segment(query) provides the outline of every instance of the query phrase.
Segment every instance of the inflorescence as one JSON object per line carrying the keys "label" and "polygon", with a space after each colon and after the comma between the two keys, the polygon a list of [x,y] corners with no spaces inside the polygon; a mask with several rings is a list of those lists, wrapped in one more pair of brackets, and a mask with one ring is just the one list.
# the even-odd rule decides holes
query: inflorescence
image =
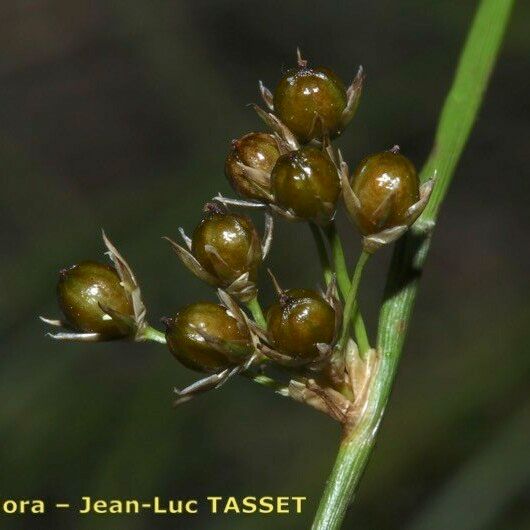
{"label": "inflorescence", "polygon": [[[69,341],[152,340],[166,344],[174,358],[187,368],[205,374],[197,382],[176,392],[175,404],[185,402],[201,392],[217,388],[238,374],[316,408],[343,423],[353,424],[361,412],[372,376],[377,367],[377,351],[351,336],[351,327],[366,337],[357,302],[357,289],[365,261],[379,248],[396,240],[414,223],[427,204],[433,185],[433,178],[421,185],[414,165],[396,147],[365,157],[351,174],[339,151],[332,146],[332,140],[341,134],[355,115],[366,78],[361,66],[348,88],[328,67],[311,68],[298,52],[298,63],[281,78],[273,94],[260,82],[259,87],[266,109],[253,106],[270,131],[250,132],[232,142],[225,164],[225,175],[240,198],[232,199],[217,195],[205,205],[202,218],[190,238],[180,228],[183,244],[166,238],[182,263],[201,280],[217,288],[219,303],[203,302],[188,305],[173,316],[164,318],[165,334],[149,325],[140,288],[133,271],[104,233],[103,238],[113,266],[86,260],[60,272],[56,296],[64,319],[42,321],[62,329],[50,337]],[[277,299],[264,315],[258,303],[258,271],[272,246],[273,220],[276,216],[310,224],[320,249],[327,283],[323,292],[305,288],[283,289],[271,273]],[[336,281],[341,263],[330,266],[324,238],[335,236],[334,219],[341,197],[347,213],[361,234],[363,251],[351,280]],[[261,236],[249,217],[228,209],[251,208],[264,211],[265,227]]]}

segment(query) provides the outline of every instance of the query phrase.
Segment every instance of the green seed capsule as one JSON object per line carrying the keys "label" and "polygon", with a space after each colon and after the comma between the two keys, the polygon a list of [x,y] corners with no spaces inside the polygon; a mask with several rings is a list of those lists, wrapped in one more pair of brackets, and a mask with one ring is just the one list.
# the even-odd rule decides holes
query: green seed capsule
{"label": "green seed capsule", "polygon": [[292,289],[285,292],[280,301],[270,307],[267,314],[267,328],[274,347],[278,351],[296,360],[310,361],[318,357],[320,353],[317,347],[317,343],[331,344],[335,334],[335,311],[317,292],[306,289]]}
{"label": "green seed capsule", "polygon": [[[165,319],[166,327],[166,340],[171,353],[185,366],[191,369],[202,372],[213,373],[238,364],[244,360],[252,348],[248,331],[242,328],[236,319],[229,315],[224,307],[210,302],[202,302],[189,305],[184,308],[173,318]],[[233,343],[234,348],[223,353],[222,348],[214,347],[207,339],[214,341]],[[234,353],[235,346],[243,352],[239,356]]]}
{"label": "green seed capsule", "polygon": [[274,93],[273,103],[275,112],[283,123],[298,137],[301,142],[306,143],[314,139],[321,139],[325,131],[332,137],[340,134],[342,115],[347,105],[347,95],[345,87],[341,80],[330,70],[324,67],[310,68],[306,66],[292,69],[281,79]]}
{"label": "green seed capsule", "polygon": [[235,280],[245,273],[249,273],[249,281],[255,281],[257,276],[257,269],[262,260],[262,251],[258,234],[251,220],[247,217],[242,215],[227,213],[211,205],[206,216],[194,231],[192,239],[192,253],[203,268],[218,280],[220,286],[228,286]]}
{"label": "green seed capsule", "polygon": [[270,173],[280,155],[277,141],[273,135],[264,133],[250,133],[233,142],[225,163],[225,175],[237,193],[246,198],[261,200],[268,200],[270,196]]}
{"label": "green seed capsule", "polygon": [[76,329],[85,332],[99,333],[107,339],[122,337],[128,335],[131,331],[105,313],[100,306],[108,307],[125,315],[134,315],[132,303],[121,284],[120,279],[115,269],[108,265],[90,261],[86,261],[61,271],[57,289],[58,303],[68,323]]}
{"label": "green seed capsule", "polygon": [[340,181],[337,169],[327,154],[320,149],[312,146],[306,146],[297,151],[293,151],[282,156],[278,160],[272,172],[272,187],[275,201],[277,205],[286,210],[291,210],[297,217],[307,220],[312,220],[327,223],[333,216],[340,193]]}
{"label": "green seed capsule", "polygon": [[385,151],[367,157],[358,165],[352,177],[352,188],[360,202],[361,206],[356,216],[356,220],[360,230],[365,235],[373,234],[383,230],[407,223],[406,211],[420,199],[418,175],[415,168],[411,161],[401,154],[391,151]]}

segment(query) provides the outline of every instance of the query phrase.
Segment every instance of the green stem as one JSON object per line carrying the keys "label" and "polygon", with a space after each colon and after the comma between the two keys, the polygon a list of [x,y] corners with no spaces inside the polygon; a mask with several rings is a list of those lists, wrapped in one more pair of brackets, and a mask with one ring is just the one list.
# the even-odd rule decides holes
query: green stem
{"label": "green stem", "polygon": [[[342,243],[334,222],[332,222],[326,232],[332,251],[335,272],[339,289],[344,299],[346,299],[350,288],[350,281]],[[370,349],[370,345],[364,321],[357,304],[357,310],[353,315],[353,323],[356,340],[361,356],[363,356]]]}
{"label": "green stem", "polygon": [[332,252],[334,268],[339,289],[345,299],[350,287],[350,279],[343,248],[341,240],[337,230],[335,222],[331,222],[327,228],[326,233]]}
{"label": "green stem", "polygon": [[285,386],[279,382],[263,374],[255,374],[248,372],[242,372],[241,375],[251,380],[256,383],[271,389],[276,393],[285,396],[287,395],[287,390]]}
{"label": "green stem", "polygon": [[514,0],[482,0],[476,14],[460,59],[452,87],[442,110],[431,154],[421,173],[423,181],[436,173],[437,181],[430,202],[418,221],[396,246],[392,260],[379,321],[378,336],[379,365],[371,385],[363,415],[355,426],[345,431],[333,470],[328,481],[313,524],[313,530],[331,530],[340,528],[348,506],[354,495],[372,450],[381,420],[391,391],[418,289],[419,280],[428,252],[432,233],[440,208],[453,176],[455,168],[467,141],[477,114],[503,38]]}
{"label": "green stem", "polygon": [[358,312],[357,295],[363,271],[366,264],[371,255],[371,254],[363,250],[359,257],[355,267],[349,289],[346,298],[344,309],[342,333],[339,344],[339,348],[345,348],[349,335],[350,320],[355,317]]}
{"label": "green stem", "polygon": [[333,274],[326,246],[320,227],[313,222],[309,222],[309,226],[311,230],[317,249],[318,254],[320,261],[326,285],[328,285],[331,281]]}
{"label": "green stem", "polygon": [[152,341],[157,342],[162,344],[166,344],[166,339],[165,334],[150,326],[147,326],[143,331],[139,339],[145,341]]}
{"label": "green stem", "polygon": [[253,317],[255,322],[262,328],[266,328],[266,321],[262,310],[257,297],[255,297],[246,303],[247,307],[250,311]]}

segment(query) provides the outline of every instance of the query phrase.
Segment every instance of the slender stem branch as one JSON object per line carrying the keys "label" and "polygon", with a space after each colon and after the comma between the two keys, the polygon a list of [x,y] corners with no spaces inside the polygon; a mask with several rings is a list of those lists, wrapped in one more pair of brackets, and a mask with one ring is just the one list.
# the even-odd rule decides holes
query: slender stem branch
{"label": "slender stem branch", "polygon": [[350,321],[358,312],[357,295],[363,271],[366,264],[371,255],[363,250],[356,264],[348,292],[346,298],[344,309],[342,333],[340,338],[339,347],[344,348],[347,342],[349,334]]}
{"label": "slender stem branch", "polygon": [[256,323],[263,328],[266,328],[266,320],[258,300],[257,296],[252,299],[245,304],[251,313]]}
{"label": "slender stem branch", "polygon": [[333,259],[333,263],[339,289],[345,299],[350,287],[350,282],[348,269],[341,240],[337,230],[334,220],[326,229],[326,234],[332,251]]}
{"label": "slender stem branch", "polygon": [[438,213],[451,181],[458,161],[467,141],[484,95],[506,28],[514,0],[482,0],[476,14],[460,59],[452,87],[448,95],[440,117],[433,150],[422,172],[422,181],[436,173],[438,179],[429,204],[419,219],[408,233],[397,244],[390,267],[378,329],[378,346],[380,361],[368,395],[364,413],[355,427],[345,432],[334,467],[327,484],[313,524],[313,530],[332,530],[340,528],[348,506],[355,493],[373,447],[380,423],[391,391],[418,289],[419,280],[428,252],[432,233]]}
{"label": "slender stem branch", "polygon": [[150,326],[147,326],[143,331],[139,339],[143,341],[152,341],[157,342],[162,344],[166,344],[166,339],[165,334]]}
{"label": "slender stem branch", "polygon": [[256,383],[271,389],[276,393],[285,396],[287,395],[287,390],[285,385],[275,380],[270,377],[263,374],[255,374],[248,372],[242,372],[241,375],[251,380]]}
{"label": "slender stem branch", "polygon": [[[350,280],[348,275],[348,271],[342,243],[334,222],[332,222],[326,232],[332,251],[335,272],[339,289],[344,299],[346,299],[350,288]],[[357,308],[356,312],[352,314],[354,330],[357,344],[362,357],[370,348],[370,345],[364,321],[360,310],[357,303]]]}
{"label": "slender stem branch", "polygon": [[331,281],[333,273],[325,243],[320,227],[313,222],[309,222],[309,226],[311,230],[316,246],[322,269],[326,285],[328,285]]}
{"label": "slender stem branch", "polygon": [[[348,275],[347,267],[342,244],[334,223],[333,221],[325,231],[332,249],[334,260],[334,267],[339,289],[344,299],[346,299],[350,288],[350,282]],[[317,248],[323,272],[326,285],[330,283],[333,273],[333,269],[331,265],[323,236],[320,227],[313,223],[309,223]],[[352,319],[356,338],[361,355],[363,355],[370,347],[364,322],[357,303],[356,302],[355,309],[346,320]]]}

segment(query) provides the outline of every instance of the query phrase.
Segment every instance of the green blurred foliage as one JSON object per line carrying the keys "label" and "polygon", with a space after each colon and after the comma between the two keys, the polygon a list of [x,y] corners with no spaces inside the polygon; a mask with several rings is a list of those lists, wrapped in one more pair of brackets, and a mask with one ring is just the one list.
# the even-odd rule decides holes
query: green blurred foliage
{"label": "green blurred foliage", "polygon": [[[198,221],[202,204],[216,192],[231,193],[221,173],[229,139],[263,127],[246,103],[258,101],[257,79],[273,87],[283,69],[292,64],[297,44],[311,61],[330,66],[347,81],[361,62],[369,75],[359,113],[339,143],[351,165],[367,154],[397,143],[420,166],[429,150],[436,119],[475,5],[475,1],[361,0],[353,2],[255,1],[79,0],[13,0],[0,7],[0,165],[3,176],[0,209],[2,256],[0,264],[0,498],[47,498],[50,502],[75,499],[83,495],[126,498],[173,498],[212,495],[305,495],[309,499],[302,516],[181,517],[176,519],[139,516],[82,519],[54,510],[41,519],[0,517],[0,528],[201,528],[231,529],[308,528],[339,440],[339,428],[326,418],[242,379],[172,411],[171,388],[191,382],[195,375],[176,364],[162,346],[147,344],[65,345],[47,340],[37,314],[54,315],[57,271],[65,265],[102,256],[100,230],[103,226],[138,273],[153,322],[195,299],[213,299],[214,294],[185,271],[160,236],[176,236],[179,225],[191,230]],[[530,41],[528,37],[529,4],[519,2],[483,109],[441,217],[397,383],[380,438],[346,528],[438,528],[441,505],[444,528],[471,529],[475,520],[488,530],[529,528],[530,456],[519,446],[529,433],[527,380],[530,370],[528,202],[528,96]],[[286,286],[313,286],[320,281],[317,258],[306,226],[279,221],[269,265]],[[389,255],[384,252],[370,267],[360,293],[372,335]],[[358,236],[341,214],[339,220],[350,260],[358,250]],[[262,300],[272,301],[271,285],[263,274]],[[471,492],[469,503],[447,492]]]}

